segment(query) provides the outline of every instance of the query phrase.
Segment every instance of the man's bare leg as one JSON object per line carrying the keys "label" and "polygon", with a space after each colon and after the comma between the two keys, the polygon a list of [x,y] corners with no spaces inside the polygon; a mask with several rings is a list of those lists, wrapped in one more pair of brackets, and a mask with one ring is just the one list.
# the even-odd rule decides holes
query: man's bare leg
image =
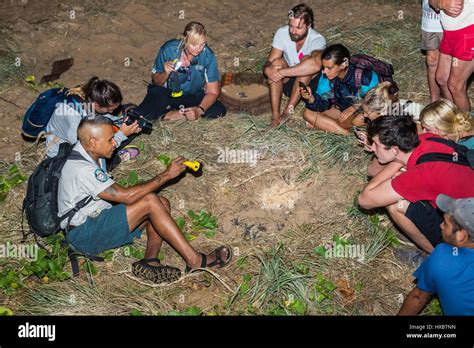
{"label": "man's bare leg", "polygon": [[[149,194],[136,203],[126,207],[128,223],[131,231],[147,219],[152,226],[152,230],[156,232],[160,237],[168,242],[183,258],[187,264],[193,268],[200,268],[202,259],[201,256],[188,242],[171,216],[162,200],[154,194]],[[150,255],[160,249],[156,249],[157,244],[153,244],[150,248]],[[209,263],[215,260],[215,255],[209,254],[207,260]],[[226,259],[229,255],[221,255],[222,259]],[[157,243],[155,238],[152,243]]]}
{"label": "man's bare leg", "polygon": [[453,97],[449,89],[448,85],[448,81],[450,76],[452,60],[451,56],[440,52],[437,70],[436,71],[436,81],[441,91],[442,96],[448,100],[453,101]]}
{"label": "man's bare leg", "polygon": [[427,253],[431,253],[434,249],[433,246],[425,236],[421,232],[411,220],[406,217],[406,211],[410,203],[404,200],[397,203],[387,207],[387,211],[393,220],[398,226],[416,245]]}
{"label": "man's bare leg", "polygon": [[[149,221],[145,223],[147,236],[147,244],[145,254],[145,258],[149,259],[152,258],[156,258],[161,248],[163,240],[156,230],[154,229],[152,224]],[[169,214],[171,209],[169,201],[163,197],[158,197],[165,207]],[[151,262],[150,265],[158,265],[158,262]]]}
{"label": "man's bare leg", "polygon": [[[268,79],[268,83],[270,94],[272,117],[271,125],[274,127],[279,126],[281,121],[281,103],[283,91],[283,84],[287,82],[290,79],[284,79],[277,82],[273,82]],[[287,68],[288,66],[287,62],[283,58],[279,58],[272,61],[272,66],[275,66],[283,68]]]}
{"label": "man's bare leg", "polygon": [[374,177],[386,167],[386,164],[380,164],[375,156],[370,162],[368,166],[367,172],[367,176],[372,178],[373,177]]}
{"label": "man's bare leg", "polygon": [[440,56],[439,50],[427,50],[426,53],[427,72],[428,78],[428,82],[430,94],[430,98],[431,102],[433,102],[439,99],[441,95],[441,90],[436,81],[436,71],[438,66],[439,58],[439,54]]}
{"label": "man's bare leg", "polygon": [[315,75],[320,69],[320,59],[310,56],[306,56],[299,64],[291,68],[286,68],[282,70],[283,75],[284,74],[290,73],[289,77],[294,76],[295,78],[295,82],[293,86],[291,94],[287,105],[282,114],[282,123],[293,114],[296,106],[301,98],[299,84],[300,81],[309,87],[310,82]]}
{"label": "man's bare leg", "polygon": [[460,111],[469,112],[470,110],[470,104],[469,99],[467,93],[467,82],[469,78],[474,71],[474,60],[468,61],[461,60],[453,58],[450,76],[448,82],[448,86],[453,98],[454,103],[462,110]]}

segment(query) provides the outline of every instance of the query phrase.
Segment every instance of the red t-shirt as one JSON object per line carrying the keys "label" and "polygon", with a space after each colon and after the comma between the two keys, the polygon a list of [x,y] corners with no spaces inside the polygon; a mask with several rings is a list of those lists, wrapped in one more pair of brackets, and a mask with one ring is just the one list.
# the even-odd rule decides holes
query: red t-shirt
{"label": "red t-shirt", "polygon": [[440,137],[431,133],[426,133],[419,135],[420,144],[412,153],[407,163],[407,171],[394,178],[391,182],[392,188],[400,195],[410,202],[416,202],[422,200],[427,200],[436,208],[435,198],[440,194],[445,194],[454,198],[463,198],[474,197],[474,170],[467,166],[443,162],[426,162],[416,166],[416,162],[421,155],[432,152],[453,154],[455,150],[449,146],[439,143],[425,140],[426,138],[435,137]]}

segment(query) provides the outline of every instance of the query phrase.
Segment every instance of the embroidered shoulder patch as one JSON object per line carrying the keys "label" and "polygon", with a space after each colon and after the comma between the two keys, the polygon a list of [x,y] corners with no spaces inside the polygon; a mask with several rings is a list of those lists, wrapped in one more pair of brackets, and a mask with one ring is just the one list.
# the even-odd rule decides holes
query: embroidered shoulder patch
{"label": "embroidered shoulder patch", "polygon": [[102,182],[106,182],[108,180],[108,176],[107,175],[102,169],[99,168],[95,170],[95,176],[97,181]]}

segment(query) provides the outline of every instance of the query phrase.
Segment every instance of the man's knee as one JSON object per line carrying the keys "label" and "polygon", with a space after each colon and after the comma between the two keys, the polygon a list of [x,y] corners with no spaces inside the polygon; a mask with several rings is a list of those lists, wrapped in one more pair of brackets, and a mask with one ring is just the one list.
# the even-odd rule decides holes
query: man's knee
{"label": "man's knee", "polygon": [[168,199],[164,197],[158,196],[158,197],[161,202],[165,207],[169,212],[171,209],[171,207],[170,203]]}
{"label": "man's knee", "polygon": [[371,177],[375,177],[380,171],[380,165],[377,165],[373,160],[369,165],[367,169],[367,176],[373,178]]}
{"label": "man's knee", "polygon": [[464,92],[464,91],[466,87],[466,81],[462,81],[461,79],[457,78],[451,76],[448,81],[448,87],[451,92]]}
{"label": "man's knee", "polygon": [[426,62],[428,67],[430,70],[434,70],[436,69],[438,65],[439,57],[436,53],[428,51],[426,58]]}
{"label": "man's knee", "polygon": [[447,87],[448,81],[448,76],[447,76],[444,74],[437,72],[435,77],[436,79],[437,84],[442,87]]}
{"label": "man's knee", "polygon": [[140,200],[140,203],[147,209],[154,209],[158,206],[163,206],[164,204],[161,199],[163,197],[160,197],[153,193],[150,193],[146,195]]}
{"label": "man's knee", "polygon": [[409,204],[409,202],[405,200],[398,201],[398,202],[386,207],[390,215],[405,215]]}
{"label": "man's knee", "polygon": [[398,215],[402,213],[399,208],[398,202],[394,204],[390,205],[386,207],[387,210],[389,214],[393,216],[394,215]]}
{"label": "man's knee", "polygon": [[288,64],[285,59],[281,57],[282,58],[277,58],[272,61],[272,66],[277,66],[283,68],[287,66]]}

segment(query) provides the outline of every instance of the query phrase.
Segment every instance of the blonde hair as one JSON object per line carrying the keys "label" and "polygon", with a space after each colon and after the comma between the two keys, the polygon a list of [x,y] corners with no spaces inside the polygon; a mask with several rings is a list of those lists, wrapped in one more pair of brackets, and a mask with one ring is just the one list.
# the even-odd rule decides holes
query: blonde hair
{"label": "blonde hair", "polygon": [[201,43],[205,40],[206,32],[205,28],[204,27],[201,23],[197,22],[189,22],[186,26],[183,33],[184,41],[185,46],[190,45],[196,45]]}
{"label": "blonde hair", "polygon": [[452,102],[446,99],[440,99],[426,106],[422,111],[420,117],[420,121],[423,127],[425,126],[429,129],[433,129],[435,128],[440,131],[445,133],[447,138],[457,142],[461,138],[463,133],[470,132],[474,124],[474,121],[467,112],[463,112]]}
{"label": "blonde hair", "polygon": [[396,84],[389,81],[385,81],[380,83],[376,86],[367,92],[363,99],[362,104],[368,107],[372,111],[382,115],[386,114],[390,111],[390,107],[394,104],[399,102],[398,91],[398,87]]}

